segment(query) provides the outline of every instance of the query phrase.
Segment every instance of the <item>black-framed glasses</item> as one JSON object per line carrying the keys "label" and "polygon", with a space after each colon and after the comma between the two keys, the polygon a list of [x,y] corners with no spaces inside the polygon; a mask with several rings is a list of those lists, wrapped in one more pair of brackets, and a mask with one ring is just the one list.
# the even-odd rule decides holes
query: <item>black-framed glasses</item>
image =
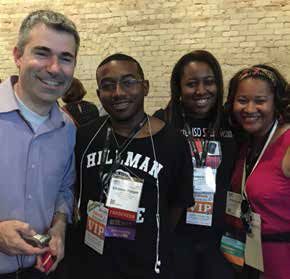
{"label": "black-framed glasses", "polygon": [[121,89],[127,92],[133,91],[136,90],[139,85],[140,84],[144,82],[144,80],[139,80],[134,78],[130,78],[126,77],[128,78],[122,78],[118,80],[108,80],[101,82],[100,87],[99,85],[99,90],[105,92],[112,92],[116,91],[118,84],[121,88]]}
{"label": "black-framed glasses", "polygon": [[252,231],[252,211],[249,203],[248,200],[244,199],[243,198],[241,205],[241,214],[240,218],[243,224],[244,228],[247,233],[251,233]]}

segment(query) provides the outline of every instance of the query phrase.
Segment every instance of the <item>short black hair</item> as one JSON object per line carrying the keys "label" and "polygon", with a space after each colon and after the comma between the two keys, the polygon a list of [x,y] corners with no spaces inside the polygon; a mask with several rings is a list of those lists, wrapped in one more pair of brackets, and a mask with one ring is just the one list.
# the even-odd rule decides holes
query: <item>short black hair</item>
{"label": "short black hair", "polygon": [[142,79],[144,79],[144,73],[142,68],[141,67],[141,66],[137,60],[130,56],[122,53],[116,53],[107,57],[98,65],[97,70],[102,66],[112,61],[129,61],[134,63],[138,66],[137,67],[138,72]]}

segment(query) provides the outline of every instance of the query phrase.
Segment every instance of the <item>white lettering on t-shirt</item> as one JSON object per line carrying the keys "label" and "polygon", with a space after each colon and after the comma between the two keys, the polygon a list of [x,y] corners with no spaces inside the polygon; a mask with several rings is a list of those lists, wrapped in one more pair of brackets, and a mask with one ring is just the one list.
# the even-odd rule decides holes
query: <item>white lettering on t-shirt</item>
{"label": "white lettering on t-shirt", "polygon": [[152,176],[157,179],[158,175],[160,171],[163,167],[164,166],[158,163],[159,162],[154,161],[153,165],[150,171],[149,172],[150,175],[154,175]]}
{"label": "white lettering on t-shirt", "polygon": [[134,156],[134,153],[128,151],[127,154],[127,158],[124,164],[124,165],[129,166],[135,168],[137,168],[139,161],[142,156],[142,155],[137,153],[135,156],[136,157],[132,157]]}
{"label": "white lettering on t-shirt", "polygon": [[[142,154],[131,152],[132,151],[127,151],[127,156],[121,160],[121,165],[123,165],[127,167],[131,167],[145,172],[157,179],[158,176],[163,167],[163,165],[149,157],[141,155]],[[94,167],[101,164],[101,159],[103,151],[99,151],[97,152],[99,153],[93,152],[87,155],[86,157],[87,159],[87,163],[86,168]],[[109,149],[108,151],[105,163],[106,165],[110,165],[114,162],[114,157],[116,157],[117,152],[112,156],[111,152],[112,153]],[[96,156],[98,154],[98,157],[96,161]]]}
{"label": "white lettering on t-shirt", "polygon": [[96,157],[96,152],[92,153],[91,153],[87,155],[87,168],[88,168],[92,167],[96,165],[95,161]]}
{"label": "white lettering on t-shirt", "polygon": [[145,171],[143,172],[148,172],[148,170],[150,158],[146,156],[143,162],[139,167],[139,169]]}
{"label": "white lettering on t-shirt", "polygon": [[137,213],[136,223],[144,223],[144,218],[143,214],[145,213],[145,208],[138,208]]}

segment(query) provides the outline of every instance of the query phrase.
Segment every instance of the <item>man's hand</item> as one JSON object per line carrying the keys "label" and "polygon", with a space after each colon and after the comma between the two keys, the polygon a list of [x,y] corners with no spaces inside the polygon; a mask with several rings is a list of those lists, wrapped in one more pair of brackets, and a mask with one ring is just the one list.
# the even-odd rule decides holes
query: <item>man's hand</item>
{"label": "man's hand", "polygon": [[44,253],[48,248],[42,248],[44,249],[34,247],[25,242],[21,235],[32,236],[37,233],[26,223],[16,220],[9,220],[7,221],[0,221],[0,250],[1,252],[11,256],[16,255],[38,255]]}
{"label": "man's hand", "polygon": [[[49,233],[51,237],[51,239],[49,243],[49,250],[53,256],[56,256],[56,260],[52,267],[50,269],[48,273],[55,270],[59,262],[63,259],[64,255],[65,236],[66,224],[66,217],[64,214],[58,213],[54,216],[53,225],[49,231]],[[41,260],[41,256],[37,256],[36,268],[43,272],[45,271],[42,264]]]}

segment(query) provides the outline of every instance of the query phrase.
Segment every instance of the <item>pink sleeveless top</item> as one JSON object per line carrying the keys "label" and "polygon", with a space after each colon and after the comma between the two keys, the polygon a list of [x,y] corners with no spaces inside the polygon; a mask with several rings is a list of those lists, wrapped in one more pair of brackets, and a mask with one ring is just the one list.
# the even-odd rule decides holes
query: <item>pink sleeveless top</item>
{"label": "pink sleeveless top", "polygon": [[[273,144],[269,145],[257,166],[253,172],[248,178],[246,184],[246,191],[253,210],[261,215],[262,225],[262,234],[271,234],[281,232],[290,232],[290,179],[285,176],[282,171],[282,161],[286,151],[290,144],[290,130],[288,130],[276,140]],[[263,242],[264,273],[262,278],[267,279],[290,279],[290,242]]]}
{"label": "pink sleeveless top", "polygon": [[282,171],[282,161],[288,147],[290,147],[290,129],[283,133],[275,142],[268,146],[260,161],[253,172],[248,178],[246,182],[246,192],[252,207],[253,211],[261,215],[262,223],[262,233],[265,234],[281,232],[290,232],[290,179],[285,176]]}

